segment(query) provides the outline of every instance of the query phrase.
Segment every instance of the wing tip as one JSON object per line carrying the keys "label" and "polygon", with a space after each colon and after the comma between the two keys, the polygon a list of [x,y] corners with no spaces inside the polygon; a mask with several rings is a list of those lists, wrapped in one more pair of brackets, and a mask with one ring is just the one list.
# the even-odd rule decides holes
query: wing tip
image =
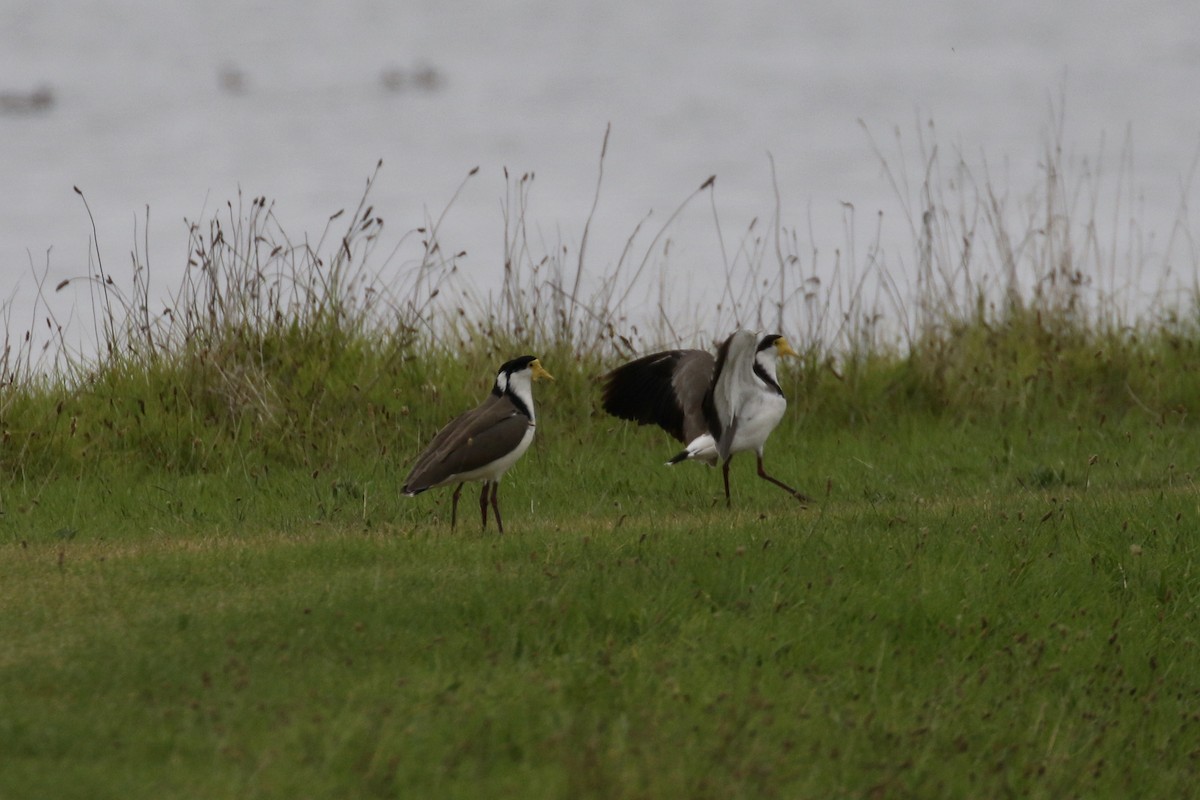
{"label": "wing tip", "polygon": [[683,411],[680,407],[672,385],[672,377],[683,351],[664,351],[647,355],[617,367],[602,377],[601,407],[608,415],[645,425],[656,425],[678,440],[683,441]]}

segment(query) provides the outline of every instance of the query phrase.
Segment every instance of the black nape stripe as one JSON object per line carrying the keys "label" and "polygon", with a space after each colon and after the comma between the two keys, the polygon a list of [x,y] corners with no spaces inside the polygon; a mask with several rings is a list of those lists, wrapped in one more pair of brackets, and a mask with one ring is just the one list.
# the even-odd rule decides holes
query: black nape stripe
{"label": "black nape stripe", "polygon": [[515,393],[509,389],[505,394],[517,409],[519,413],[523,414],[528,419],[532,421],[533,417],[531,411],[524,401]]}
{"label": "black nape stripe", "polygon": [[753,369],[754,373],[770,388],[776,393],[782,397],[783,391],[777,381],[771,378],[763,366],[755,359]]}

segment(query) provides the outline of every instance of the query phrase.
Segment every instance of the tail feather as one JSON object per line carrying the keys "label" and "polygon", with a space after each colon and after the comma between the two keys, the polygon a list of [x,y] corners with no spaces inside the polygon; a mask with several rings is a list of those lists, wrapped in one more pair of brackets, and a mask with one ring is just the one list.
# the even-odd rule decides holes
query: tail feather
{"label": "tail feather", "polygon": [[665,463],[668,467],[684,461],[695,460],[704,462],[711,466],[715,466],[718,460],[718,454],[716,442],[710,434],[704,434],[692,440],[685,449],[674,456]]}

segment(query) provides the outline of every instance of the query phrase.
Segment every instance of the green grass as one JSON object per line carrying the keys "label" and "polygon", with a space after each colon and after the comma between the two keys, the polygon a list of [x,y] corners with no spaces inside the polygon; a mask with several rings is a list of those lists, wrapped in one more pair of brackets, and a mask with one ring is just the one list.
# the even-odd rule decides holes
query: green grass
{"label": "green grass", "polygon": [[472,502],[451,533],[446,492],[398,498],[399,471],[386,467],[341,497],[319,475],[283,469],[258,482],[238,470],[128,482],[94,476],[59,482],[24,510],[9,510],[2,520],[0,709],[0,793],[6,796],[161,797],[533,797],[1182,796],[1197,777],[1200,690],[1195,681],[1200,510],[1192,478],[1200,458],[1192,430],[1137,414],[1101,426],[1016,429],[918,415],[839,429],[814,429],[791,420],[769,443],[771,468],[821,498],[807,510],[753,475],[752,461],[734,462],[735,508],[722,507],[719,472],[696,465],[665,468],[666,436],[564,411],[552,386],[538,388],[543,415],[539,443],[503,485],[508,535],[480,534]]}
{"label": "green grass", "polygon": [[[108,798],[483,797],[505,798],[1186,797],[1200,773],[1199,433],[1191,411],[1200,392],[1200,302],[1189,296],[1130,321],[1101,280],[1144,268],[1146,255],[1095,242],[1103,175],[1077,180],[1054,145],[1045,152],[1046,180],[1025,204],[975,178],[961,158],[942,181],[936,144],[920,138],[924,181],[886,174],[906,190],[918,284],[905,294],[873,252],[857,260],[852,229],[829,282],[778,215],[724,250],[728,291],[712,322],[658,297],[660,319],[636,320],[629,306],[657,302],[645,283],[669,252],[670,219],[648,244],[630,242],[598,278],[564,248],[543,254],[525,229],[532,174],[511,182],[505,197],[504,287],[494,298],[470,294],[432,221],[404,237],[421,251],[382,286],[369,258],[383,224],[364,197],[339,234],[287,237],[262,198],[230,205],[191,230],[189,272],[160,313],[135,247],[132,286],[123,290],[96,258],[89,288],[97,353],[76,353],[49,310],[34,308],[35,331],[5,330],[0,355],[0,797]],[[782,367],[790,411],[766,446],[769,471],[817,499],[807,509],[755,476],[750,456],[733,461],[733,508],[724,507],[719,471],[696,465],[662,466],[677,443],[600,413],[596,377],[616,362],[660,344],[709,344],[735,324],[786,333],[803,357]],[[475,491],[467,491],[451,532],[448,490],[401,498],[407,466],[440,425],[485,396],[499,362],[532,351],[558,379],[537,387],[539,438],[501,487],[506,535],[479,532]],[[676,210],[714,189],[707,181]]]}

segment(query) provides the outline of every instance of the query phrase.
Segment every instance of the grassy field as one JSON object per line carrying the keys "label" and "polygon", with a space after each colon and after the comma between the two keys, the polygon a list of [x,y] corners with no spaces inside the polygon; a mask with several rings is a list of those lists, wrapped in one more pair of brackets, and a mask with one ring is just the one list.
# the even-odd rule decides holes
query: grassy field
{"label": "grassy field", "polygon": [[[1194,311],[1164,311],[1133,323],[1089,295],[1095,249],[1073,250],[1060,188],[1051,181],[1033,231],[1006,229],[990,190],[993,242],[942,205],[931,207],[915,246],[926,281],[901,312],[902,343],[885,337],[853,271],[850,289],[805,280],[807,262],[780,240],[746,238],[728,263],[729,286],[765,287],[722,308],[755,328],[775,314],[802,356],[781,368],[790,411],[766,447],[769,470],[816,499],[806,508],[756,476],[749,456],[733,461],[733,508],[724,507],[719,470],[662,464],[678,448],[663,434],[599,414],[596,376],[653,341],[624,314],[629,292],[614,279],[589,295],[570,262],[540,259],[523,236],[525,176],[505,217],[508,267],[500,298],[437,309],[436,296],[460,298],[434,228],[418,230],[425,251],[399,288],[377,287],[365,265],[381,223],[364,200],[331,245],[291,246],[261,198],[192,229],[194,268],[160,314],[141,269],[124,291],[99,264],[90,278],[98,356],[76,354],[61,334],[45,350],[10,326],[0,362],[0,798],[491,797],[495,798],[1184,797],[1200,774],[1199,436],[1191,411],[1200,392],[1200,327]],[[537,386],[539,439],[502,484],[506,534],[480,533],[471,491],[451,532],[447,490],[404,499],[398,491],[410,463],[438,426],[485,395],[500,361],[534,351],[558,381]],[[1002,297],[987,296],[969,258],[1005,254]]]}
{"label": "grassy field", "polygon": [[481,534],[471,512],[450,532],[447,492],[399,498],[404,457],[329,475],[285,467],[257,476],[235,463],[186,475],[98,473],[6,488],[0,614],[1,795],[15,797],[533,797],[1184,796],[1194,784],[1200,750],[1196,472],[1200,449],[1191,426],[1131,411],[1125,418],[1020,426],[913,414],[842,427],[810,425],[799,410],[769,443],[769,465],[820,499],[807,509],[753,475],[752,459],[734,465],[735,508],[723,508],[718,472],[698,465],[660,466],[672,447],[663,435],[569,409],[553,386],[540,387],[540,440],[503,486],[508,535]]}

